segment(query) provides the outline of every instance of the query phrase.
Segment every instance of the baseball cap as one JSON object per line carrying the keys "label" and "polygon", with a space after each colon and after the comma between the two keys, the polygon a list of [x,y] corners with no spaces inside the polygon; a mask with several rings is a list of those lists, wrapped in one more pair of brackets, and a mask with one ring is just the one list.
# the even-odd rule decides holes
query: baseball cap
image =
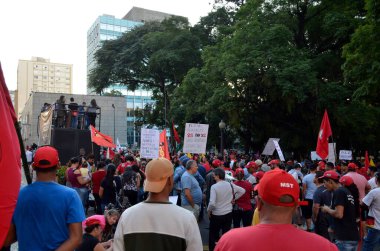
{"label": "baseball cap", "polygon": [[144,191],[147,191],[157,193],[161,192],[164,188],[167,181],[167,178],[171,176],[174,172],[172,163],[168,160],[165,158],[158,158],[152,160],[146,165],[145,172],[146,178],[144,186]]}
{"label": "baseball cap", "polygon": [[222,163],[219,159],[216,159],[212,161],[212,166],[216,168],[220,166]]}
{"label": "baseball cap", "polygon": [[268,165],[277,164],[277,165],[281,163],[280,162],[278,159],[275,159],[271,160],[268,164]]}
{"label": "baseball cap", "polygon": [[56,166],[59,164],[59,159],[58,152],[54,147],[48,146],[45,146],[38,148],[36,152],[34,157],[34,161],[32,165],[37,168],[48,168]]}
{"label": "baseball cap", "polygon": [[319,161],[318,166],[321,167],[319,168],[323,170],[324,168],[325,170],[326,163],[323,161]]}
{"label": "baseball cap", "polygon": [[253,176],[258,179],[261,180],[265,173],[264,171],[259,171],[255,173],[254,172]]}
{"label": "baseball cap", "polygon": [[327,178],[330,179],[339,180],[339,176],[340,177],[338,173],[334,171],[330,170],[328,171],[326,171],[322,177],[319,178],[323,179]]}
{"label": "baseball cap", "polygon": [[345,186],[349,186],[354,183],[353,179],[349,176],[342,176],[339,180],[339,182]]}
{"label": "baseball cap", "polygon": [[82,228],[84,229],[88,226],[95,224],[100,224],[103,231],[106,225],[106,220],[104,216],[105,215],[94,215],[85,219],[82,223]]}
{"label": "baseball cap", "polygon": [[188,156],[184,155],[179,158],[179,159],[185,167],[186,164],[190,159]]}
{"label": "baseball cap", "polygon": [[253,161],[252,161],[248,162],[248,164],[246,166],[247,169],[252,168],[256,169],[257,168],[257,164]]}
{"label": "baseball cap", "polygon": [[[265,173],[257,186],[259,196],[261,197],[263,201],[272,205],[278,206],[289,207],[293,207],[298,204],[299,194],[300,189],[298,184],[294,178],[289,174],[286,171],[278,169],[279,170],[272,170]],[[284,196],[289,196],[294,200],[291,202],[285,202],[281,201]]]}
{"label": "baseball cap", "polygon": [[236,169],[235,173],[236,175],[240,173],[240,174],[244,174],[244,170],[243,169],[239,167],[239,168]]}
{"label": "baseball cap", "polygon": [[264,163],[259,159],[257,159],[256,161],[255,159],[255,164],[258,166],[260,166]]}
{"label": "baseball cap", "polygon": [[348,169],[350,169],[354,170],[358,168],[356,164],[352,162],[348,164]]}

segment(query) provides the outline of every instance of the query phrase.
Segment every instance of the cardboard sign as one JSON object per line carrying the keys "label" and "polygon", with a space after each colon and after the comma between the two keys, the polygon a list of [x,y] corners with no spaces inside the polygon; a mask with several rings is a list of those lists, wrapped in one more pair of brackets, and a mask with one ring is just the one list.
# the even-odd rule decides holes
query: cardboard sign
{"label": "cardboard sign", "polygon": [[339,159],[342,160],[352,160],[352,151],[350,150],[340,150],[339,155]]}
{"label": "cardboard sign", "polygon": [[159,157],[159,138],[160,134],[159,130],[142,128],[141,131],[141,135],[140,154],[141,158],[153,159]]}
{"label": "cardboard sign", "polygon": [[276,148],[273,142],[274,140],[278,142],[280,141],[280,138],[269,138],[265,147],[262,153],[262,155],[273,155],[273,154],[276,149]]}
{"label": "cardboard sign", "polygon": [[207,141],[209,124],[202,124],[186,123],[184,139],[183,153],[192,153],[205,154],[206,152],[206,147]]}
{"label": "cardboard sign", "polygon": [[274,144],[278,154],[281,161],[285,161],[285,159],[282,151],[279,145],[278,141],[274,140],[273,139],[273,144]]}

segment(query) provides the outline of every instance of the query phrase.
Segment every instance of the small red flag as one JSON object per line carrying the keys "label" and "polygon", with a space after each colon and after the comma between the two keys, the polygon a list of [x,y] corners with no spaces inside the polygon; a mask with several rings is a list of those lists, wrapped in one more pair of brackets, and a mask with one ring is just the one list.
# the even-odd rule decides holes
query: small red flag
{"label": "small red flag", "polygon": [[332,131],[330,125],[329,119],[328,117],[327,110],[325,110],[322,122],[320,128],[317,141],[316,153],[323,159],[326,159],[328,156],[328,139],[331,135],[332,137]]}
{"label": "small red flag", "polygon": [[159,157],[161,158],[165,158],[169,160],[170,160],[170,157],[168,148],[168,144],[166,134],[166,129],[164,129],[160,134],[159,151]]}
{"label": "small red flag", "polygon": [[181,140],[176,129],[174,125],[174,122],[172,120],[173,135],[175,140],[179,145],[181,142]]}
{"label": "small red flag", "polygon": [[365,151],[365,171],[367,171],[370,165],[369,154],[368,156],[368,151]]}
{"label": "small red flag", "polygon": [[2,247],[10,226],[13,213],[16,205],[21,183],[21,156],[20,147],[17,134],[15,127],[15,123],[17,119],[5,81],[1,66],[0,64],[0,116],[1,120],[0,141],[0,206],[0,247]]}
{"label": "small red flag", "polygon": [[94,127],[91,125],[90,127],[91,131],[91,138],[92,142],[96,143],[97,145],[107,147],[116,148],[116,146],[113,142],[112,137],[111,137],[100,132]]}

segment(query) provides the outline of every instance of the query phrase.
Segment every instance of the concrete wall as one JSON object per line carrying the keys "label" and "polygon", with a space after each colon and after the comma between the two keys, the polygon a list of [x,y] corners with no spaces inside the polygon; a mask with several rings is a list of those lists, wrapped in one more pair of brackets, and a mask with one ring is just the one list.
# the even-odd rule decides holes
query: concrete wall
{"label": "concrete wall", "polygon": [[[82,95],[68,94],[54,93],[34,92],[29,98],[23,111],[21,116],[22,136],[26,145],[30,145],[33,143],[38,143],[37,132],[38,116],[40,113],[41,108],[45,102],[52,104],[62,95],[64,95],[66,99],[66,103],[69,103],[70,98],[73,97],[76,103],[81,104],[85,101],[87,105],[90,104],[91,99],[95,99],[98,105],[101,109],[100,131],[114,138],[114,110],[111,105],[115,104],[115,137],[118,138],[121,144],[125,144],[127,139],[126,106],[126,102],[124,97],[97,96],[98,95]],[[99,118],[96,119],[96,128],[99,129]]]}
{"label": "concrete wall", "polygon": [[157,11],[150,10],[142,8],[137,7],[133,7],[123,18],[124,19],[139,22],[143,22],[156,21],[160,22],[173,16],[175,16],[174,15]]}

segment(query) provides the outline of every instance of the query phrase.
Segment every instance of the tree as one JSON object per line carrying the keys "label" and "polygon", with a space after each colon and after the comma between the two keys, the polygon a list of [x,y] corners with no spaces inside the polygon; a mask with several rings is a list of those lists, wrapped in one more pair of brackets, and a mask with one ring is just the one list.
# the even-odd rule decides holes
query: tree
{"label": "tree", "polygon": [[123,96],[123,95],[120,91],[116,90],[112,89],[114,90],[112,90],[109,92],[102,94],[105,96]]}
{"label": "tree", "polygon": [[105,42],[103,46],[95,55],[97,62],[97,67],[90,73],[90,87],[93,87],[98,92],[111,85],[117,83],[128,86],[128,89],[133,90],[140,88],[144,88],[152,90],[154,98],[158,101],[156,107],[157,118],[156,125],[164,125],[167,121],[167,112],[170,108],[170,98],[173,91],[181,82],[189,69],[200,65],[200,42],[197,36],[191,33],[189,24],[186,18],[178,17],[173,17],[160,23],[155,22],[147,23],[127,33],[119,39]]}

